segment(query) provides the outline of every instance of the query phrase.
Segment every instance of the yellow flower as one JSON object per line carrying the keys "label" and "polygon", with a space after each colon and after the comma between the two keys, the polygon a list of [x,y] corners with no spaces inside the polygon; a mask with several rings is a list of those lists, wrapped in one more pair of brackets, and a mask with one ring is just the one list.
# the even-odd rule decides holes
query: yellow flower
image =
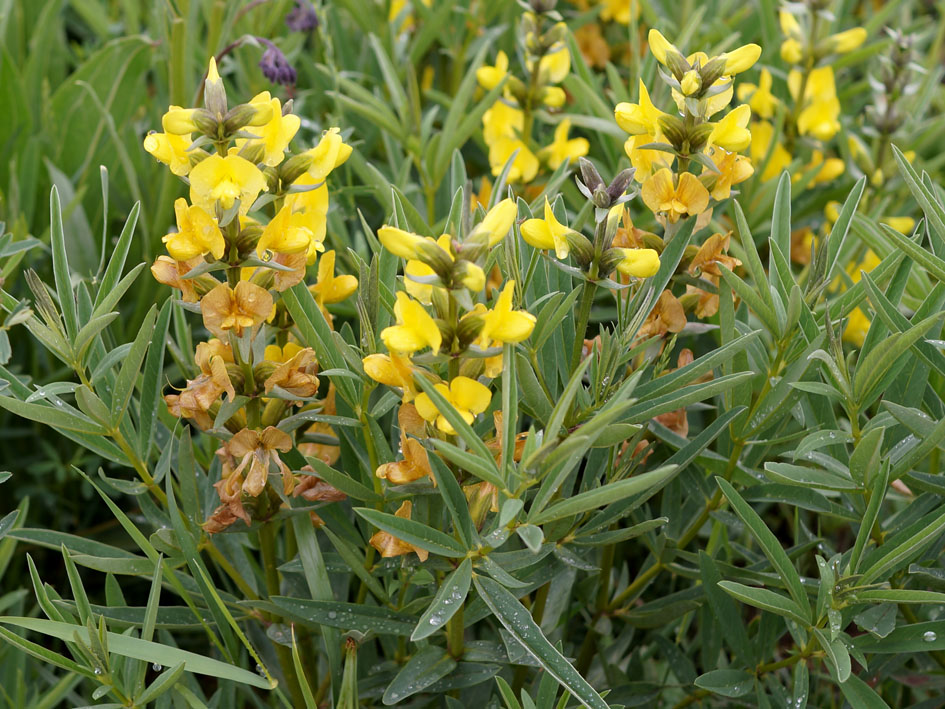
{"label": "yellow flower", "polygon": [[639,104],[621,102],[615,108],[615,117],[618,124],[623,130],[632,135],[648,134],[653,135],[659,130],[658,119],[665,114],[653,105],[646,87],[641,78],[639,82],[639,91],[640,95]]}
{"label": "yellow flower", "polygon": [[640,11],[640,6],[638,0],[601,0],[600,19],[606,21],[613,21],[623,25],[628,25],[633,17],[639,17]]}
{"label": "yellow flower", "polygon": [[276,215],[265,228],[256,245],[256,253],[262,259],[267,251],[285,254],[308,252],[313,236],[312,232],[308,225],[308,219],[301,213],[294,213],[290,205],[284,205]]}
{"label": "yellow flower", "polygon": [[223,258],[226,246],[224,238],[214,218],[198,206],[188,206],[185,198],[178,198],[174,205],[178,229],[176,233],[167,234],[163,239],[169,254],[177,261],[188,261],[196,257],[209,253],[216,259]]}
{"label": "yellow flower", "polygon": [[725,75],[730,76],[746,71],[754,65],[760,57],[762,50],[759,45],[751,43],[741,46],[736,49],[721,55],[725,60],[725,67],[724,71]]}
{"label": "yellow flower", "polygon": [[[544,83],[558,84],[566,78],[570,70],[570,53],[566,45],[562,42],[556,42],[541,59],[539,63],[539,82]],[[533,62],[528,62],[528,71],[532,71]]]}
{"label": "yellow flower", "polygon": [[162,127],[166,133],[184,136],[188,136],[192,133],[197,131],[197,127],[194,121],[194,115],[197,109],[191,108],[184,108],[177,106],[171,105],[166,113],[162,116]]}
{"label": "yellow flower", "polygon": [[765,119],[770,119],[780,101],[771,93],[772,79],[770,72],[766,69],[762,69],[760,75],[758,86],[748,83],[743,83],[739,85],[737,94],[739,101],[748,103],[753,114]]}
{"label": "yellow flower", "polygon": [[246,215],[259,193],[267,188],[265,177],[255,165],[237,155],[231,154],[224,157],[217,155],[211,155],[200,162],[190,172],[190,195],[192,203],[204,209],[209,213],[214,213],[218,202],[224,211],[230,209],[236,200],[240,200],[239,215]]}
{"label": "yellow flower", "polygon": [[658,62],[667,67],[667,53],[674,52],[682,56],[681,52],[671,43],[656,29],[650,29],[648,36],[649,49]]}
{"label": "yellow flower", "polygon": [[515,138],[519,136],[524,127],[524,113],[516,106],[510,103],[508,99],[500,99],[483,115],[483,137],[488,146],[504,138]]}
{"label": "yellow flower", "polygon": [[623,255],[623,259],[617,263],[616,268],[620,273],[638,278],[647,278],[656,274],[660,266],[659,254],[655,249],[645,248],[617,248]]}
{"label": "yellow flower", "polygon": [[335,267],[336,255],[334,250],[330,250],[322,254],[318,262],[318,273],[316,283],[309,288],[320,306],[339,302],[350,296],[358,288],[358,281],[355,276],[346,274],[335,276]]}
{"label": "yellow flower", "polygon": [[382,245],[389,251],[395,255],[407,259],[420,259],[420,250],[427,242],[432,240],[392,226],[385,225],[378,230],[377,235]]}
{"label": "yellow flower", "polygon": [[[404,283],[407,293],[417,300],[424,304],[432,303],[433,283],[424,282],[428,277],[435,276],[436,272],[426,263],[413,257],[407,261],[404,270],[405,275]],[[445,252],[449,258],[453,260],[451,252],[451,235],[445,234],[434,240],[428,237],[424,238],[426,242],[435,244]]]}
{"label": "yellow flower", "polygon": [[[752,126],[752,142],[750,148],[751,161],[756,164],[760,164],[764,159],[774,138],[774,127],[768,121],[759,121]],[[774,147],[770,159],[761,176],[762,181],[766,181],[781,174],[783,170],[789,166],[792,160],[792,156],[779,141]]]}
{"label": "yellow flower", "polygon": [[501,138],[490,145],[489,158],[493,176],[499,176],[514,153],[515,157],[508,174],[508,182],[529,182],[536,177],[539,167],[539,160],[523,141],[517,138]]}
{"label": "yellow flower", "polygon": [[846,53],[854,50],[863,44],[867,37],[867,32],[865,28],[857,27],[833,35],[827,38],[827,42],[831,47],[832,51],[839,53]]}
{"label": "yellow flower", "polygon": [[[251,103],[259,101],[267,101],[271,108],[271,119],[252,131],[255,135],[260,135],[258,139],[249,140],[249,145],[261,145],[264,150],[262,162],[268,166],[273,167],[281,163],[288,145],[299,129],[300,125],[300,118],[294,114],[282,115],[281,103],[278,98],[267,99],[269,95],[267,91],[255,96]],[[236,143],[241,148],[242,140]]]}
{"label": "yellow flower", "polygon": [[[711,191],[711,196],[718,201],[726,199],[730,196],[732,186],[746,180],[754,173],[754,169],[749,158],[719,149],[713,152],[711,157],[719,172]],[[702,175],[712,175],[711,171],[705,170]]]}
{"label": "yellow flower", "polygon": [[237,336],[241,336],[244,329],[249,328],[254,330],[259,326],[272,314],[273,302],[271,294],[263,288],[246,281],[240,281],[234,290],[223,282],[214,288],[202,298],[200,304],[204,324],[207,329],[221,339],[226,338],[228,331],[232,330]]}
{"label": "yellow flower", "polygon": [[559,259],[566,259],[570,250],[565,237],[570,230],[556,219],[550,203],[545,197],[544,218],[535,218],[525,221],[521,226],[521,233],[524,240],[535,248],[542,250],[553,249]]}
{"label": "yellow flower", "polygon": [[[384,531],[377,531],[368,542],[380,553],[381,557],[387,558],[405,555],[411,553],[415,553],[421,562],[427,561],[428,551],[412,545]],[[394,515],[403,519],[411,519],[412,502],[408,500],[403,503]],[[396,0],[402,4],[403,0]]]}
{"label": "yellow flower", "polygon": [[660,135],[639,134],[631,137],[625,142],[624,149],[635,169],[634,178],[637,182],[641,183],[652,174],[653,170],[668,166],[672,158],[669,154],[659,150],[641,148],[640,146],[660,142]]}
{"label": "yellow flower", "polygon": [[151,132],[144,139],[144,149],[160,162],[168,165],[174,175],[186,176],[191,168],[190,154],[187,149],[191,144],[190,134],[179,135],[171,133],[163,133]]}
{"label": "yellow flower", "polygon": [[798,70],[792,70],[788,76],[788,87],[793,98],[805,106],[796,120],[799,135],[810,135],[822,141],[830,140],[840,129],[839,117],[840,105],[836,95],[833,67],[825,66],[811,71],[804,89],[804,95],[799,99],[798,95],[801,90],[802,76]]}
{"label": "yellow flower", "polygon": [[581,137],[572,139],[567,139],[571,124],[570,120],[564,118],[555,129],[553,142],[539,151],[538,156],[546,162],[552,169],[556,169],[563,163],[573,161],[587,154],[589,147],[589,143],[586,139]]}
{"label": "yellow flower", "polygon": [[488,245],[492,247],[499,243],[505,238],[512,226],[517,216],[517,206],[514,200],[510,198],[506,198],[490,209],[482,220],[474,229],[469,238],[471,239],[485,235],[488,235]]}
{"label": "yellow flower", "polygon": [[393,351],[389,354],[372,354],[362,359],[365,372],[371,379],[385,385],[399,388],[403,390],[403,402],[412,401],[416,395],[417,391],[413,378],[412,367],[409,358],[400,355]]}
{"label": "yellow flower", "polygon": [[751,133],[747,127],[751,114],[751,110],[748,105],[742,104],[737,107],[724,116],[721,120],[714,124],[708,139],[708,145],[716,145],[731,152],[739,152],[748,147],[751,141]]}
{"label": "yellow flower", "polygon": [[[299,192],[291,192],[284,197],[284,206],[291,208],[299,224],[304,224],[312,234],[307,255],[307,263],[310,265],[314,263],[318,253],[324,249],[323,242],[326,234],[327,216],[329,205],[329,195],[327,187],[322,180],[320,186]],[[306,173],[294,181],[293,186],[310,186],[320,184],[310,174]]]}
{"label": "yellow flower", "polygon": [[491,310],[487,311],[482,317],[484,323],[479,335],[483,340],[497,341],[501,343],[515,343],[523,341],[529,337],[536,322],[535,316],[523,310],[512,310],[512,299],[514,292],[515,282],[511,280],[507,282]]}
{"label": "yellow flower", "polygon": [[442,337],[439,329],[432,317],[426,312],[420,303],[410,299],[406,293],[401,291],[396,294],[396,302],[394,306],[394,312],[397,324],[384,329],[381,334],[382,340],[389,350],[401,354],[410,354],[430,346],[433,353],[438,352],[442,343]]}
{"label": "yellow flower", "polygon": [[479,84],[486,90],[491,90],[496,86],[504,79],[508,72],[509,61],[505,52],[500,50],[497,55],[495,66],[483,66],[476,70],[476,77]]}
{"label": "yellow flower", "polygon": [[[448,387],[445,383],[436,383],[435,390],[442,395],[468,424],[472,424],[476,416],[486,410],[491,402],[492,394],[489,388],[473,379],[463,376],[457,376],[450,383]],[[419,393],[415,401],[416,408],[421,417],[430,422],[435,422],[438,429],[447,434],[454,435],[456,431],[445,417],[440,412],[433,403],[431,398],[425,393]]]}
{"label": "yellow flower", "polygon": [[642,186],[641,195],[646,206],[656,213],[664,213],[670,222],[676,222],[684,214],[693,215],[702,213],[708,206],[709,194],[704,185],[691,173],[684,173],[679,176],[678,185],[674,185],[674,175],[670,169],[664,167],[645,181]]}
{"label": "yellow flower", "polygon": [[332,127],[324,133],[317,146],[301,154],[311,160],[307,172],[316,184],[323,182],[332,171],[346,162],[352,151],[352,147],[344,143],[340,133],[340,128]]}

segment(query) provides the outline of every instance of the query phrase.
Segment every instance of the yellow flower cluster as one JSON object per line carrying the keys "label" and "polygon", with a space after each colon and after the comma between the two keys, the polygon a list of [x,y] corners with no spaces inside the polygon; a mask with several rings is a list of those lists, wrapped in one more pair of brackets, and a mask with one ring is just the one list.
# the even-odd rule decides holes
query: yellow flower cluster
{"label": "yellow flower cluster", "polygon": [[543,16],[527,12],[523,17],[522,28],[527,81],[523,81],[509,72],[509,59],[504,51],[498,51],[494,65],[480,67],[475,74],[482,89],[490,91],[502,85],[502,95],[483,116],[483,136],[488,148],[489,161],[493,175],[498,176],[512,159],[508,181],[528,183],[536,177],[542,164],[553,170],[588,153],[589,145],[585,138],[569,138],[571,123],[567,118],[557,124],[551,143],[540,147],[534,128],[535,113],[539,108],[560,109],[566,101],[566,93],[559,85],[569,74],[571,66],[570,52],[564,40],[568,28],[560,21],[543,33],[539,31]]}
{"label": "yellow flower cluster", "polygon": [[[670,89],[677,111],[670,113],[662,111],[654,104],[644,83],[640,81],[638,103],[619,103],[614,110],[618,126],[631,135],[624,146],[636,172],[634,178],[642,184],[642,199],[660,221],[674,223],[684,216],[702,214],[708,208],[710,199],[723,200],[729,197],[733,186],[753,175],[752,161],[740,153],[751,145],[752,135],[748,128],[752,108],[745,104],[737,106],[720,118],[715,117],[731,103],[733,92],[733,77],[754,65],[761,53],[761,48],[751,43],[711,58],[701,51],[686,56],[654,28],[649,34],[650,52],[668,72],[660,72]],[[704,168],[698,175],[687,170],[695,162]]]}
{"label": "yellow flower cluster", "polygon": [[[197,345],[195,362],[200,373],[179,392],[165,397],[169,412],[207,430],[226,428],[234,435],[218,450],[223,472],[217,487],[222,503],[205,526],[211,532],[220,531],[237,520],[267,519],[278,506],[278,495],[263,495],[271,472],[279,472],[282,495],[296,492],[305,496],[338,494],[307,479],[296,479],[278,456],[292,448],[294,439],[277,426],[293,407],[312,408],[326,414],[334,414],[334,394],[331,386],[323,400],[315,399],[320,387],[315,351],[291,341],[292,322],[280,301],[280,293],[304,281],[308,267],[317,263],[317,280],[309,288],[330,325],[332,317],[324,307],[349,297],[359,285],[352,275],[335,275],[335,253],[324,249],[329,198],[326,177],[348,159],[352,149],[342,141],[338,127],[326,131],[315,147],[293,155],[287,152],[300,127],[300,119],[268,91],[230,109],[215,60],[211,59],[205,84],[203,108],[170,107],[162,120],[163,133],[151,132],[143,142],[146,150],[189,183],[189,198],[175,201],[177,229],[162,239],[169,255],[158,257],[151,269],[157,280],[180,290],[185,301],[197,304],[205,329],[215,337]],[[338,457],[338,447],[298,442],[300,450],[328,462]],[[332,434],[327,424],[314,424],[309,433]]]}

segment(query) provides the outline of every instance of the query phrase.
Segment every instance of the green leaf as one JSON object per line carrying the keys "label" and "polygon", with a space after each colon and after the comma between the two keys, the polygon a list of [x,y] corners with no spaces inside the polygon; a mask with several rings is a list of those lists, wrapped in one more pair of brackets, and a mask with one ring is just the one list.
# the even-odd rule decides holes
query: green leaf
{"label": "green leaf", "polygon": [[441,584],[433,600],[418,622],[410,637],[411,641],[415,642],[428,637],[445,625],[462,606],[468,594],[472,578],[472,561],[467,557]]}
{"label": "green leaf", "polygon": [[443,648],[435,646],[427,646],[419,651],[404,665],[385,690],[382,699],[383,703],[388,706],[396,704],[410,696],[425,689],[454,670],[458,664]]}
{"label": "green leaf", "polygon": [[325,625],[345,630],[355,630],[361,633],[373,632],[377,634],[409,636],[417,624],[417,617],[379,607],[362,604],[274,596],[270,600],[272,605],[281,611],[315,626]]}
{"label": "green leaf", "polygon": [[646,473],[580,493],[554,504],[528,519],[530,523],[537,525],[583,513],[601,506],[617,502],[631,496],[645,491],[662,482],[676,471],[676,465],[668,465]]}
{"label": "green leaf", "polygon": [[390,534],[407,543],[438,555],[455,558],[465,557],[467,552],[459,542],[443,533],[419,522],[409,519],[403,519],[391,514],[368,508],[353,508],[356,513],[378,528]]}
{"label": "green leaf", "polygon": [[[272,689],[275,685],[255,673],[211,658],[170,646],[108,631],[106,635],[109,652],[145,662],[171,666],[182,663],[186,671],[213,677],[222,680],[229,680],[265,689]],[[70,642],[76,637],[87,644],[90,642],[88,630],[84,627],[61,622],[39,619],[7,616],[0,618],[0,623],[29,630]]]}
{"label": "green leaf", "polygon": [[696,686],[722,696],[733,698],[741,697],[750,693],[754,687],[754,675],[744,670],[730,669],[721,669],[708,672],[696,678],[694,682]]}
{"label": "green leaf", "polygon": [[548,640],[530,614],[511,593],[499,583],[487,577],[474,576],[474,584],[480,596],[495,616],[512,636],[534,656],[545,670],[550,674],[568,691],[586,707],[590,709],[609,709],[608,705],[597,692]]}
{"label": "green leaf", "polygon": [[744,523],[760,546],[768,559],[784,581],[795,604],[800,609],[804,624],[810,622],[810,607],[808,598],[797,571],[775,536],[768,528],[755,510],[745,502],[728,481],[716,476],[716,481],[735,512]]}

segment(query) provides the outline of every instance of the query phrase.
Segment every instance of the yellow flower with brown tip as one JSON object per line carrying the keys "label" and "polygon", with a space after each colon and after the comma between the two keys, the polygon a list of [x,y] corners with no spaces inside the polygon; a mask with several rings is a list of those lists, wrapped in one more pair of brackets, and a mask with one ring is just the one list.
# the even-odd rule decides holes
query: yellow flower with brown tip
{"label": "yellow flower with brown tip", "polygon": [[178,261],[186,261],[210,253],[215,260],[222,258],[227,245],[215,219],[198,206],[189,206],[184,198],[178,198],[174,205],[178,231],[164,236],[162,240],[171,256]]}
{"label": "yellow flower with brown tip", "polygon": [[765,119],[771,119],[780,101],[771,93],[772,77],[768,69],[761,69],[758,85],[743,82],[739,85],[737,94],[739,101],[748,103],[753,114]]}
{"label": "yellow flower with brown tip", "polygon": [[623,255],[622,260],[617,263],[616,270],[622,274],[638,278],[649,278],[658,272],[660,265],[659,253],[655,249],[647,248],[617,248]]}
{"label": "yellow flower with brown tip", "polygon": [[242,216],[248,212],[259,193],[267,189],[267,183],[261,171],[253,163],[233,153],[224,157],[215,154],[204,159],[190,171],[190,197],[192,203],[213,214],[218,203],[224,211],[230,209],[238,199],[240,201],[239,212]]}
{"label": "yellow flower with brown tip", "polygon": [[708,207],[709,193],[705,186],[692,173],[684,173],[679,176],[677,184],[674,180],[674,175],[670,169],[663,168],[647,179],[642,186],[641,195],[646,206],[656,214],[663,214],[670,222],[675,223],[681,216],[701,214]]}
{"label": "yellow flower with brown tip", "polygon": [[538,157],[543,160],[553,169],[557,169],[562,163],[574,161],[588,153],[590,143],[583,137],[568,139],[571,123],[570,119],[563,119],[555,129],[553,142],[538,152]]}
{"label": "yellow flower with brown tip", "polygon": [[442,336],[438,327],[433,319],[419,303],[411,299],[406,293],[399,291],[396,295],[394,310],[397,324],[384,329],[381,334],[381,339],[390,351],[400,354],[409,354],[430,347],[433,353],[438,352],[442,343]]}
{"label": "yellow flower with brown tip", "polygon": [[[401,556],[411,553],[415,553],[421,562],[426,561],[429,553],[425,550],[410,544],[384,531],[377,531],[368,542],[385,558]],[[395,516],[404,519],[410,519],[412,512],[412,502],[408,500],[402,503]]]}
{"label": "yellow flower with brown tip", "polygon": [[742,104],[725,115],[721,120],[714,124],[707,141],[708,145],[715,145],[731,152],[740,152],[749,146],[751,141],[751,131],[747,128],[751,114],[751,110],[748,105]]}
{"label": "yellow flower with brown tip", "polygon": [[618,124],[623,130],[632,135],[648,134],[653,135],[659,131],[658,119],[665,114],[652,103],[647,89],[641,78],[639,82],[639,103],[620,102],[615,108],[615,117]]}
{"label": "yellow flower with brown tip", "polygon": [[144,149],[161,163],[168,165],[172,173],[179,176],[186,176],[191,170],[191,155],[188,151],[191,141],[190,134],[180,134],[150,132],[144,139]]}
{"label": "yellow flower with brown tip", "polygon": [[[265,114],[270,116],[269,120],[250,131],[260,137],[248,140],[248,145],[253,146],[258,145],[263,148],[263,156],[262,161],[265,165],[273,167],[281,163],[284,158],[286,149],[300,127],[300,118],[293,114],[283,115],[281,104],[278,98],[270,98],[269,92],[263,92],[252,99],[250,104],[268,104],[269,110]],[[243,140],[236,142],[240,148]]]}
{"label": "yellow flower with brown tip", "polygon": [[204,325],[211,332],[221,338],[225,338],[230,330],[240,337],[245,329],[255,330],[271,315],[273,308],[273,298],[267,290],[246,281],[240,281],[234,289],[225,283],[221,283],[205,295],[200,302]]}
{"label": "yellow flower with brown tip", "polygon": [[291,206],[286,203],[265,228],[256,245],[256,253],[262,259],[267,251],[282,254],[308,253],[314,236],[310,226],[310,220],[302,213],[293,212]]}
{"label": "yellow flower with brown tip", "polygon": [[479,335],[480,339],[502,343],[515,343],[520,342],[528,338],[533,330],[536,322],[536,317],[524,310],[512,310],[512,299],[514,294],[515,282],[510,280],[505,285],[491,310],[482,315],[483,325]]}
{"label": "yellow flower with brown tip", "polygon": [[[463,376],[457,376],[448,384],[440,382],[435,385],[436,391],[442,395],[468,424],[472,424],[476,416],[486,410],[491,402],[492,394],[489,388],[473,379]],[[435,422],[438,429],[447,434],[453,435],[457,432],[434,404],[431,398],[425,393],[419,393],[414,403],[420,416],[430,423]]]}
{"label": "yellow flower with brown tip", "polygon": [[339,302],[349,297],[358,288],[358,281],[355,276],[347,274],[335,275],[335,269],[336,255],[334,250],[330,250],[323,253],[318,262],[318,273],[316,283],[309,288],[320,306]]}
{"label": "yellow flower with brown tip", "polygon": [[476,76],[478,83],[487,91],[492,89],[500,83],[504,79],[508,72],[509,62],[508,57],[505,52],[500,50],[497,55],[495,65],[491,66],[486,65],[477,69]]}
{"label": "yellow flower with brown tip", "polygon": [[524,240],[532,246],[541,250],[548,250],[553,249],[559,259],[566,259],[569,253],[569,246],[565,236],[570,232],[569,228],[559,222],[555,216],[550,203],[546,196],[543,219],[535,218],[525,221],[521,226],[521,233]]}

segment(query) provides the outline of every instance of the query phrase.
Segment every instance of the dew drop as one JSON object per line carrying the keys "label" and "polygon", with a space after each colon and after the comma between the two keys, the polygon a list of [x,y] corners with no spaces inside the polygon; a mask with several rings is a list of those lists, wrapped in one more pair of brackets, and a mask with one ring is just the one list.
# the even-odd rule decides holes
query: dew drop
{"label": "dew drop", "polygon": [[933,642],[937,640],[937,634],[933,631],[926,631],[923,635],[923,640],[926,642]]}

